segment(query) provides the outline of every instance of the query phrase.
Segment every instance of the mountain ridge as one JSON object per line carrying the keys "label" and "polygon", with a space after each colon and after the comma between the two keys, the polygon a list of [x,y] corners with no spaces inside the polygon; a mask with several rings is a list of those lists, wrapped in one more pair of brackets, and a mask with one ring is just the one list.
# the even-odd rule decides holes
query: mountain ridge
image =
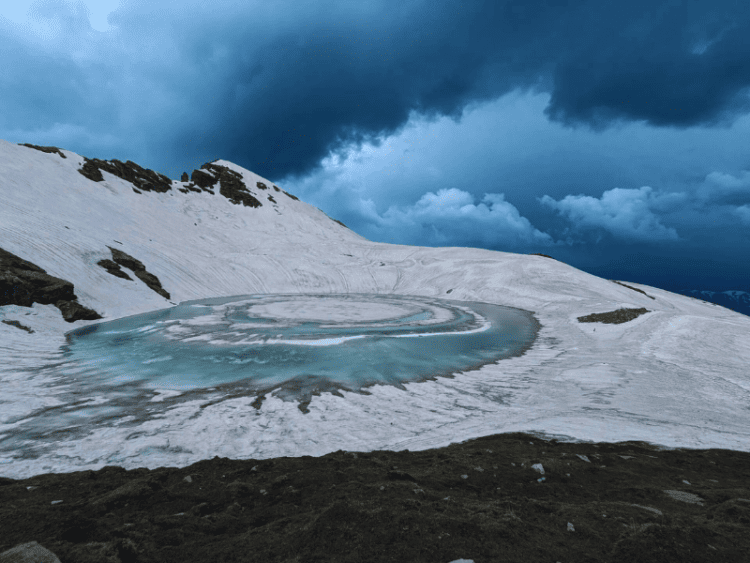
{"label": "mountain ridge", "polygon": [[[59,403],[54,390],[70,333],[96,323],[159,311],[193,300],[253,295],[278,295],[293,308],[300,295],[385,295],[423,297],[492,304],[529,312],[541,328],[525,354],[482,366],[478,371],[458,374],[444,382],[408,383],[403,390],[379,385],[365,399],[321,390],[309,403],[306,415],[280,394],[265,397],[261,408],[253,408],[259,397],[240,396],[242,424],[230,436],[220,430],[233,411],[223,401],[200,408],[198,417],[182,416],[194,407],[164,411],[164,417],[150,422],[158,431],[135,435],[124,426],[92,426],[83,451],[72,437],[33,458],[0,453],[7,475],[29,475],[44,467],[71,470],[114,463],[137,467],[195,462],[206,455],[249,456],[317,455],[342,448],[433,448],[501,430],[535,430],[575,439],[640,439],[668,446],[709,446],[746,450],[749,422],[742,408],[750,353],[746,340],[750,317],[693,298],[635,282],[601,278],[549,257],[472,248],[420,247],[372,242],[339,225],[319,209],[276,191],[272,182],[230,162],[217,160],[166,190],[147,189],[164,180],[133,164],[88,165],[91,176],[98,170],[103,180],[95,181],[81,173],[87,158],[61,148],[46,152],[0,140],[0,248],[14,256],[28,273],[28,286],[8,267],[0,312],[0,377],[7,391],[0,400],[0,428],[12,428]],[[57,290],[46,302],[22,303],[23,290],[8,298],[18,288]],[[96,313],[100,318],[64,318],[65,300]],[[265,439],[270,421],[280,433],[276,439]],[[513,405],[539,405],[539,409],[506,407],[506,394]],[[182,404],[189,399],[179,394],[162,400]],[[145,404],[162,401],[159,389]],[[199,436],[216,436],[216,441],[195,440]],[[344,300],[335,305],[346,313]]]}

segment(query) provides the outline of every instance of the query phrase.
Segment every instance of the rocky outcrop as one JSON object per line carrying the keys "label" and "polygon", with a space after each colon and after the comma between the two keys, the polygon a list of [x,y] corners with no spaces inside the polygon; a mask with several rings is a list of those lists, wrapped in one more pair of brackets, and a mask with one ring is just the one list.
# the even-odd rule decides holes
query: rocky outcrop
{"label": "rocky outcrop", "polygon": [[13,320],[2,320],[1,322],[8,325],[13,326],[22,330],[24,330],[29,333],[34,333],[35,331],[17,321]]}
{"label": "rocky outcrop", "polygon": [[0,477],[0,563],[121,563],[200,563],[230,561],[257,563],[302,561],[435,562],[652,562],[664,563],[747,562],[750,551],[750,487],[748,481],[750,453],[725,449],[661,449],[645,442],[572,442],[516,432],[490,435],[428,450],[335,451],[319,456],[287,456],[270,459],[229,459],[216,456],[180,467],[126,469],[112,465],[81,471],[41,474],[18,480]]}
{"label": "rocky outcrop", "polygon": [[201,169],[193,171],[191,175],[191,182],[196,186],[202,190],[209,191],[213,194],[213,188],[216,183],[218,179],[217,178]]}
{"label": "rocky outcrop", "polygon": [[580,322],[596,322],[608,324],[620,324],[628,322],[643,314],[651,312],[644,308],[636,309],[628,309],[622,308],[611,312],[590,314],[590,315],[576,318]]}
{"label": "rocky outcrop", "polygon": [[[178,190],[183,193],[196,192],[207,192],[213,194],[215,185],[220,183],[220,194],[235,204],[255,208],[261,207],[262,203],[249,191],[243,181],[241,174],[227,167],[210,162],[193,171],[189,179],[187,172],[182,172],[181,181],[188,184]],[[106,171],[132,184],[134,193],[151,192],[166,193],[174,186],[172,180],[164,175],[143,167],[131,161],[90,159],[84,156],[84,163],[78,171],[83,176],[95,182],[102,182],[104,178],[101,171]],[[47,153],[56,153],[63,158],[67,158],[58,147],[40,146],[25,143],[22,145]],[[295,201],[300,201],[297,197],[281,189],[275,185],[271,185],[275,191],[283,193]],[[256,182],[256,188],[266,190],[271,189],[262,182]],[[269,195],[269,201],[276,203]]]}
{"label": "rocky outcrop", "polygon": [[114,276],[131,281],[133,281],[131,277],[121,270],[120,265],[113,261],[108,259],[102,259],[96,264],[103,268],[109,273]]}
{"label": "rocky outcrop", "polygon": [[128,268],[142,281],[151,289],[166,299],[170,299],[170,294],[163,288],[159,279],[154,275],[148,272],[143,263],[119,249],[113,248],[108,246],[112,254],[114,262],[107,260],[103,260],[97,263],[111,274],[121,278],[132,279],[118,268],[121,266]]}
{"label": "rocky outcrop", "polygon": [[151,191],[162,193],[169,191],[172,187],[172,180],[165,176],[148,169],[145,169],[129,160],[124,163],[118,160],[105,161],[83,157],[85,162],[78,172],[92,181],[99,182],[103,181],[102,169],[128,182],[132,183],[134,187],[141,191]]}
{"label": "rocky outcrop", "polygon": [[50,146],[40,146],[27,143],[23,143],[19,146],[24,146],[35,149],[42,152],[54,154],[57,154],[65,160],[67,158],[58,147]]}
{"label": "rocky outcrop", "polygon": [[216,174],[220,183],[220,193],[231,202],[238,205],[255,208],[261,207],[262,203],[251,194],[245,185],[242,179],[242,175],[226,167],[221,166],[210,163],[204,166]]}
{"label": "rocky outcrop", "polygon": [[78,303],[74,290],[74,284],[68,281],[51,276],[44,270],[36,265],[0,248],[0,306],[11,305],[30,307],[35,303],[55,305],[61,312],[64,320],[71,323],[80,320],[93,320],[103,318],[97,312],[87,308]]}
{"label": "rocky outcrop", "polygon": [[234,204],[255,208],[261,207],[262,203],[250,193],[243,181],[241,174],[226,167],[212,163],[207,163],[191,173],[191,183],[180,191],[206,191],[213,194],[213,188],[218,182],[220,186],[219,193]]}
{"label": "rocky outcrop", "polygon": [[[185,171],[180,180],[187,185],[178,188],[181,193],[202,192],[214,194],[215,185],[219,183],[219,193],[234,204],[254,208],[262,207],[262,203],[249,191],[243,180],[242,174],[210,161],[192,172],[189,179]],[[139,194],[146,190],[164,193],[172,189],[172,180],[163,175],[142,167],[131,161],[122,162],[116,159],[109,161],[84,157],[84,163],[78,171],[87,178],[96,182],[103,181],[102,171],[106,171],[133,184],[133,191]],[[298,198],[273,185],[274,190],[285,194],[292,199],[299,201]],[[263,190],[270,189],[262,182],[256,182],[256,188]],[[54,147],[31,147],[48,152],[53,152]],[[269,201],[276,203],[270,196]]]}
{"label": "rocky outcrop", "polygon": [[652,300],[656,300],[655,299],[654,297],[649,295],[645,292],[644,291],[634,287],[630,286],[618,281],[614,280],[609,280],[611,281],[632,290],[640,293],[652,299]]}
{"label": "rocky outcrop", "polygon": [[533,255],[540,256],[548,258],[555,260],[557,259],[552,258],[552,257],[545,254],[539,253],[533,253],[529,255]]}

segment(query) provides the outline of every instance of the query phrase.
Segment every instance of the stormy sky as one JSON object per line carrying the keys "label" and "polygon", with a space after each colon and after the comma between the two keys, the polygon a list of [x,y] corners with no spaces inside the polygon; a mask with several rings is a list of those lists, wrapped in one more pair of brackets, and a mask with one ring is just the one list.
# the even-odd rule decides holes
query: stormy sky
{"label": "stormy sky", "polygon": [[750,2],[709,0],[509,0],[481,1],[401,0],[346,1],[108,0],[17,0],[0,8],[0,137],[11,142],[59,146],[92,158],[131,160],[175,178],[217,158],[230,160],[265,177],[373,241],[426,246],[467,246],[522,253],[545,253],[598,276],[649,284],[666,289],[750,290]]}

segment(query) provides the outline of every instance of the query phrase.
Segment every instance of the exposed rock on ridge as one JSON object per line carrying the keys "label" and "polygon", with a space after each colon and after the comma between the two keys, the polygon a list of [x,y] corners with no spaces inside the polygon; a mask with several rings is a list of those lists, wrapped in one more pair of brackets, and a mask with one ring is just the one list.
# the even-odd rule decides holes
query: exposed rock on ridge
{"label": "exposed rock on ridge", "polygon": [[615,280],[611,280],[611,281],[625,287],[645,295],[653,300],[655,300],[655,298],[654,297],[649,295],[645,292],[644,291],[634,287],[625,284],[621,282]]}
{"label": "exposed rock on ridge", "polygon": [[[177,188],[181,193],[206,192],[213,195],[216,184],[219,183],[219,193],[228,199],[233,204],[254,208],[262,207],[262,203],[253,194],[244,183],[242,174],[227,167],[210,162],[193,171],[189,179],[185,171],[181,177],[182,187],[176,182],[164,175],[143,167],[131,161],[91,159],[83,156],[84,164],[77,170],[83,176],[95,182],[102,182],[104,178],[101,171],[106,171],[132,184],[134,192],[138,194],[151,191],[161,193],[169,192],[177,183]],[[58,153],[62,158],[66,158],[59,148],[26,144],[22,145],[47,153]],[[273,190],[284,194],[292,200],[299,201],[297,197],[272,184]],[[123,277],[122,272],[100,264],[115,276]],[[255,187],[260,190],[271,190],[265,183],[258,181]],[[266,199],[275,205],[279,203],[269,194]],[[343,227],[348,228],[340,221],[332,219]]]}
{"label": "exposed rock on ridge", "polygon": [[96,312],[83,306],[77,302],[77,297],[74,292],[74,284],[68,281],[51,276],[44,270],[36,265],[0,248],[0,306],[11,305],[30,307],[35,303],[55,305],[61,312],[65,321],[70,323],[80,320],[94,320],[104,318]]}
{"label": "exposed rock on ridge", "polygon": [[84,166],[77,171],[90,180],[97,182],[103,181],[102,169],[134,185],[134,192],[141,193],[137,190],[165,193],[172,188],[172,180],[165,176],[148,169],[145,169],[129,160],[124,163],[118,160],[106,161],[84,157]]}
{"label": "exposed rock on ridge", "polygon": [[46,153],[57,154],[64,159],[67,158],[58,147],[50,146],[40,146],[27,143],[23,143],[22,146],[24,146],[38,150]]}
{"label": "exposed rock on ridge", "polygon": [[[192,183],[204,190],[214,194],[212,190],[218,181],[220,184],[220,194],[227,198],[231,203],[239,205],[243,205],[247,207],[257,208],[262,206],[261,202],[250,193],[243,181],[241,174],[226,167],[212,163],[205,163],[199,170],[194,170],[191,176]],[[190,189],[192,185],[188,185],[187,188]]]}

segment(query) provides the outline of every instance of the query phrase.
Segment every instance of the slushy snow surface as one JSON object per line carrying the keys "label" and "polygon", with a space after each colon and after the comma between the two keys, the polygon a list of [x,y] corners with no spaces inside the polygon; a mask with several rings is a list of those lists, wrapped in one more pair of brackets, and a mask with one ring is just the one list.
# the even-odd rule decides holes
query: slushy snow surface
{"label": "slushy snow surface", "polygon": [[[92,182],[77,172],[84,158],[64,149],[67,158],[0,141],[0,247],[74,284],[80,303],[104,315],[104,320],[66,323],[53,305],[0,306],[0,318],[18,321],[36,332],[31,334],[0,322],[0,475],[13,478],[118,465],[126,468],[183,466],[216,456],[238,459],[327,454],[332,451],[423,450],[496,433],[520,431],[572,441],[609,441],[640,440],[665,447],[750,449],[750,318],[727,309],[626,280],[619,280],[648,295],[545,257],[465,248],[424,248],[370,242],[329,219],[321,210],[278,193],[273,204],[255,189],[264,206],[256,209],[233,204],[217,194],[169,192],[135,194],[130,184],[103,171],[104,182]],[[493,304],[531,311],[542,327],[528,352],[446,378],[369,387],[369,396],[347,391],[313,396],[306,415],[293,402],[270,394],[256,410],[254,394],[168,402],[181,391],[153,392],[138,408],[165,401],[169,408],[144,421],[124,415],[111,424],[91,426],[82,437],[74,430],[86,422],[61,420],[42,452],[19,444],[7,451],[2,444],[34,417],[64,404],[49,365],[57,361],[68,331],[96,323],[167,308],[186,301],[257,294],[369,294],[411,296]],[[128,281],[110,275],[95,263],[112,256],[106,245],[120,249],[141,261],[171,295],[169,302],[138,280]],[[650,311],[625,324],[579,323],[578,317],[625,308],[643,308]],[[241,173],[251,192],[258,181],[273,183],[227,161],[215,162]],[[78,404],[106,408],[111,395],[79,395]]]}

